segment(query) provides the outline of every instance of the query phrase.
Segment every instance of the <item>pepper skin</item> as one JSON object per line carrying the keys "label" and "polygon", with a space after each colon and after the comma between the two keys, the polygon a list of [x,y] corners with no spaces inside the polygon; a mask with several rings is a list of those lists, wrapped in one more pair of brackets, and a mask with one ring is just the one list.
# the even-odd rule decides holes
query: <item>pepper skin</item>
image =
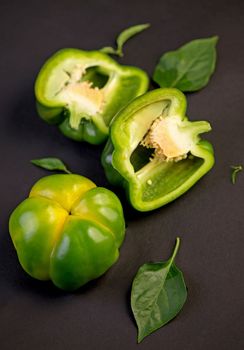
{"label": "pepper skin", "polygon": [[149,211],[160,207],[174,200],[189,189],[205,174],[210,170],[214,163],[214,155],[212,145],[208,142],[200,139],[199,134],[211,130],[210,124],[205,121],[190,122],[185,115],[186,109],[186,98],[178,89],[156,89],[137,98],[125,107],[115,118],[111,126],[110,136],[102,155],[102,163],[108,180],[114,185],[121,185],[125,187],[132,206],[139,211]]}
{"label": "pepper skin", "polygon": [[111,120],[118,111],[136,97],[147,91],[149,79],[146,73],[141,69],[134,67],[120,65],[106,54],[98,51],[84,51],[76,49],[62,49],[49,58],[39,72],[35,85],[35,92],[37,104],[37,110],[40,117],[50,124],[57,124],[61,132],[66,136],[77,141],[85,141],[92,144],[100,144],[107,139],[109,131],[109,125]]}
{"label": "pepper skin", "polygon": [[58,174],[42,178],[32,187],[29,197],[16,208],[11,215],[9,225],[10,234],[18,255],[19,260],[24,270],[33,277],[40,280],[47,280],[51,279],[56,286],[65,290],[73,290],[77,289],[89,281],[102,275],[115,263],[119,256],[119,250],[124,238],[125,226],[122,207],[120,201],[114,193],[104,188],[98,187],[90,180],[82,176],[71,174]]}

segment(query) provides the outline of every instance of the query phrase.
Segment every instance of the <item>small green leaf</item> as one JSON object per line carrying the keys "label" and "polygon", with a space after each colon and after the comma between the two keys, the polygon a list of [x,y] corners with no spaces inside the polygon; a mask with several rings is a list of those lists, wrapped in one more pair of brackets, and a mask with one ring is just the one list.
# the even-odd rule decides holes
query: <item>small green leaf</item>
{"label": "small green leaf", "polygon": [[154,71],[153,76],[153,80],[161,87],[175,87],[182,91],[196,91],[206,86],[215,69],[216,61],[216,44],[218,40],[217,36],[214,37],[194,40],[184,45],[177,50],[166,53],[161,57],[159,62]]}
{"label": "small green leaf", "polygon": [[49,170],[56,170],[63,171],[69,174],[71,173],[60,159],[52,157],[47,158],[37,159],[31,160],[31,163],[39,167]]}
{"label": "small green leaf", "polygon": [[137,34],[148,28],[151,25],[149,24],[139,24],[141,25],[136,25],[128,28],[121,32],[116,41],[117,45],[117,49],[115,49],[112,47],[105,47],[99,50],[102,52],[109,54],[117,55],[120,57],[124,56],[123,55],[123,45],[131,38]]}
{"label": "small green leaf", "polygon": [[175,317],[183,307],[187,297],[187,291],[182,272],[177,268],[174,262],[180,243],[180,239],[177,237],[175,247],[171,257],[167,262],[151,263],[144,264],[140,267],[133,281],[131,295],[131,306],[138,328],[138,342],[140,342],[148,335],[167,323]]}
{"label": "small green leaf", "polygon": [[232,185],[233,184],[237,183],[236,182],[237,174],[244,169],[241,167],[243,166],[239,165],[237,166],[231,166],[232,171],[231,176]]}

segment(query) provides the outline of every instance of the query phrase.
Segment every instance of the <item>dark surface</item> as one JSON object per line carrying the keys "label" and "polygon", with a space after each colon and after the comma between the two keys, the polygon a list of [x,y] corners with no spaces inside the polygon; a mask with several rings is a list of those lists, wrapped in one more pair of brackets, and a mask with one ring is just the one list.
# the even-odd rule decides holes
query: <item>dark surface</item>
{"label": "dark surface", "polygon": [[[244,1],[163,1],[68,1],[0,1],[1,57],[0,61],[1,87],[0,103],[1,107],[0,145],[1,155],[0,306],[0,350],[19,349],[168,349],[201,350],[205,349],[238,350],[244,348],[243,330],[244,316],[244,270],[243,265],[244,223],[243,217],[244,173],[240,174],[234,187],[230,181],[230,165],[244,164],[244,125],[243,121],[244,81],[244,50],[243,35]],[[8,233],[8,217],[17,204],[26,197],[30,188],[35,181],[48,173],[31,165],[29,159],[47,156],[57,156],[64,160],[73,171],[89,177],[99,185],[108,186],[99,161],[101,149],[73,142],[61,135],[55,127],[50,127],[36,116],[33,92],[33,84],[38,71],[46,58],[58,49],[65,47],[92,49],[111,44],[121,30],[131,25],[150,21],[152,27],[126,45],[123,63],[137,65],[151,74],[156,63],[161,54],[195,38],[219,35],[217,70],[207,87],[198,93],[188,94],[188,115],[193,119],[208,119],[214,130],[206,137],[213,142],[216,154],[216,164],[213,170],[186,194],[168,206],[147,214],[135,213],[123,199],[128,225],[127,234],[118,263],[104,276],[76,293],[68,294],[58,290],[49,283],[35,281],[26,275],[18,263],[16,255]],[[151,260],[167,259],[171,252],[177,235],[183,239],[177,259],[178,266],[183,270],[189,291],[187,303],[178,317],[172,322],[144,340],[141,345],[136,345],[136,329],[130,309],[129,298],[131,281],[140,265]]]}

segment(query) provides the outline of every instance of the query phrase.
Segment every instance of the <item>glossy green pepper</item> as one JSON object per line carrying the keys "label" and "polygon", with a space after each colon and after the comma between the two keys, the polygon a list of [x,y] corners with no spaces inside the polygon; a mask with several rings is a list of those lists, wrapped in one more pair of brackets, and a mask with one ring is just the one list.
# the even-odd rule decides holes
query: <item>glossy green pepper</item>
{"label": "glossy green pepper", "polygon": [[98,187],[90,180],[82,176],[71,174],[59,174],[41,178],[32,188],[28,199],[24,200],[11,214],[9,225],[10,234],[18,255],[19,260],[25,271],[33,277],[40,280],[52,280],[55,285],[64,290],[75,290],[91,280],[100,276],[115,263],[119,255],[119,249],[124,238],[125,226],[122,207],[120,201],[114,193],[104,188]]}
{"label": "glossy green pepper", "polygon": [[114,185],[123,185],[127,191],[129,199],[133,207],[140,211],[149,211],[165,205],[180,196],[196,183],[202,176],[210,170],[214,163],[213,149],[210,143],[200,139],[199,134],[212,130],[210,124],[205,121],[190,122],[185,115],[186,109],[186,98],[178,89],[158,89],[147,93],[137,98],[124,108],[115,118],[111,126],[110,137],[105,147],[102,157],[102,163],[108,180]]}
{"label": "glossy green pepper", "polygon": [[99,144],[107,140],[110,121],[116,113],[130,101],[136,97],[144,93],[148,87],[148,78],[146,73],[141,69],[134,67],[120,65],[106,54],[98,51],[84,51],[76,49],[64,49],[59,51],[49,58],[39,72],[35,85],[35,92],[37,103],[37,109],[40,117],[50,124],[57,124],[64,135],[76,141],[84,141],[94,144]]}

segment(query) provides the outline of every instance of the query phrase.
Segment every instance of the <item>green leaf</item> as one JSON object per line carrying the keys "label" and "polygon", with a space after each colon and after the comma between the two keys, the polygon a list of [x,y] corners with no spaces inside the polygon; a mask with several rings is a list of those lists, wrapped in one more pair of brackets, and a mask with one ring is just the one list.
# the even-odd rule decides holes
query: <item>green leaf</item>
{"label": "green leaf", "polygon": [[31,163],[39,167],[49,170],[56,170],[63,171],[69,174],[71,173],[67,168],[66,166],[60,159],[52,157],[47,158],[37,159],[31,160]]}
{"label": "green leaf", "polygon": [[174,262],[175,257],[179,248],[180,241],[177,237],[174,251],[170,259],[166,262],[152,263],[145,264],[140,267],[133,281],[131,295],[131,306],[138,328],[138,342],[140,342],[148,335],[167,323],[175,317],[183,307],[187,297],[187,291],[182,272],[177,268]]}
{"label": "green leaf", "polygon": [[196,91],[206,86],[215,69],[216,61],[216,44],[218,40],[217,36],[214,37],[194,40],[184,45],[177,50],[166,53],[161,57],[159,62],[154,71],[153,76],[153,80],[161,87],[175,87],[182,91]]}
{"label": "green leaf", "polygon": [[242,166],[240,165],[236,166],[231,166],[232,171],[231,176],[232,185],[233,184],[237,183],[236,182],[236,178],[238,173],[243,170]]}
{"label": "green leaf", "polygon": [[115,49],[112,47],[105,47],[101,49],[100,50],[100,51],[108,54],[112,54],[117,55],[121,57],[123,56],[123,45],[131,38],[137,34],[148,28],[151,25],[149,24],[139,24],[141,25],[136,25],[128,28],[121,32],[116,41],[117,45],[117,49]]}

